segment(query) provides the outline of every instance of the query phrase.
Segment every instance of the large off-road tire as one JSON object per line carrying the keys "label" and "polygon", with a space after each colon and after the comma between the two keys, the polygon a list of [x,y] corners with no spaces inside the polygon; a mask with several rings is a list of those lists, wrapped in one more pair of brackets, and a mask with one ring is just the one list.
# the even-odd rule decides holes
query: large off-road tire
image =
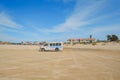
{"label": "large off-road tire", "polygon": [[55,48],[55,51],[59,51],[59,48]]}
{"label": "large off-road tire", "polygon": [[44,47],[43,49],[42,47],[41,51],[45,51]]}

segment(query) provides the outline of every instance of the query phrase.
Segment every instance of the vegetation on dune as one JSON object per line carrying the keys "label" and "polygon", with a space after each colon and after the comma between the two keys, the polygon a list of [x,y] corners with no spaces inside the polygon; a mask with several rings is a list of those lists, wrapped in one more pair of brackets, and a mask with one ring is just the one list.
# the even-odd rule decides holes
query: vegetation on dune
{"label": "vegetation on dune", "polygon": [[107,41],[111,41],[109,42],[114,41],[119,41],[119,39],[117,35],[107,35]]}
{"label": "vegetation on dune", "polygon": [[98,42],[93,42],[92,44],[93,46],[98,44],[96,43]]}

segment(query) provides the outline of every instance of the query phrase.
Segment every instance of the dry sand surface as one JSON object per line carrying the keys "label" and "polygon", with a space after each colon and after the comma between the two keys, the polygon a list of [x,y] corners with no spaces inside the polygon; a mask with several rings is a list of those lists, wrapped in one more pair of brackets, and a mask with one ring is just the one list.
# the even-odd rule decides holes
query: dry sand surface
{"label": "dry sand surface", "polygon": [[62,51],[58,52],[38,52],[39,46],[18,45],[0,45],[0,80],[120,80],[120,51],[118,48],[117,50],[113,49],[114,50],[110,49],[111,50],[105,49],[87,48],[66,48]]}

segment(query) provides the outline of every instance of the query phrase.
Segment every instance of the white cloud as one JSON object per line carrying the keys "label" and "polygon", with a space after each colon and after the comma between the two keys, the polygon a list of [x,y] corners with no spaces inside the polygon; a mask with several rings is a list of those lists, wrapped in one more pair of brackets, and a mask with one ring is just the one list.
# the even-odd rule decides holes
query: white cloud
{"label": "white cloud", "polygon": [[12,20],[9,16],[4,13],[0,13],[0,26],[2,26],[12,28],[21,28],[23,26],[19,24]]}
{"label": "white cloud", "polygon": [[120,30],[120,24],[116,24],[112,25],[102,26],[98,26],[98,27],[93,29],[93,30],[90,32],[94,34],[101,33],[109,32],[107,33],[112,32],[119,32]]}
{"label": "white cloud", "polygon": [[106,35],[111,35],[115,34],[116,35],[120,38],[120,32],[119,34],[120,30],[120,24],[113,24],[113,25],[99,26],[90,30],[90,31],[87,32],[90,33],[97,39],[104,40],[106,39]]}
{"label": "white cloud", "polygon": [[71,30],[76,30],[79,26],[83,26],[89,23],[85,22],[84,22],[71,19],[67,19],[65,22],[65,23],[60,24],[56,26],[52,29],[46,29],[42,31],[47,32],[63,32]]}
{"label": "white cloud", "polygon": [[13,41],[19,42],[20,39],[14,37],[4,34],[0,33],[0,41],[6,41],[15,42]]}
{"label": "white cloud", "polygon": [[84,20],[90,17],[88,16],[94,15],[97,11],[98,13],[99,9],[101,9],[104,4],[106,0],[99,0],[101,1],[93,0],[85,2],[82,0],[83,1],[79,0],[76,0],[76,5],[74,11],[73,11],[71,16],[66,19],[64,23],[59,24],[55,26],[51,29],[46,29],[41,31],[48,32],[62,32],[74,30],[79,29],[77,28],[82,27],[86,25],[90,24],[92,24],[87,21]]}
{"label": "white cloud", "polygon": [[[96,17],[92,19],[88,20],[88,22],[93,23],[98,22],[96,21],[100,22],[98,21],[104,21],[106,19],[111,19],[115,17],[120,16],[119,11],[115,11],[117,12],[113,12],[99,16]],[[119,19],[119,18],[118,17],[118,19]]]}
{"label": "white cloud", "polygon": [[[11,40],[16,41],[23,40],[19,38],[20,39],[15,38],[15,37],[8,34],[9,33],[12,33],[21,35],[27,37],[31,37],[38,36],[38,34],[34,32],[29,32],[31,31],[24,30],[22,25],[17,23],[11,19],[9,15],[7,15],[4,13],[0,13],[0,40],[6,41],[5,40],[13,41]],[[6,32],[8,33],[6,34],[5,32]]]}
{"label": "white cloud", "polygon": [[17,29],[13,29],[1,27],[0,32],[5,32],[3,31],[11,32],[23,35],[24,36],[37,36],[39,35],[35,32],[31,32],[26,30]]}

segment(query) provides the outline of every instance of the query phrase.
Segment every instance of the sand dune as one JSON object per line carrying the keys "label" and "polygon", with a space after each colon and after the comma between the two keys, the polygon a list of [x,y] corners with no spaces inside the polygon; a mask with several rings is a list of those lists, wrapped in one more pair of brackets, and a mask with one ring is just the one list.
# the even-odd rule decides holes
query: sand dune
{"label": "sand dune", "polygon": [[97,45],[88,44],[84,45],[86,44],[77,44],[72,46],[68,45],[65,45],[65,47],[72,48],[82,48],[95,49],[100,49],[113,50],[120,50],[120,43],[112,42],[110,42],[106,43],[102,42],[100,43],[95,44]]}
{"label": "sand dune", "polygon": [[114,49],[112,45],[111,48],[104,49],[100,48],[94,48],[95,46],[92,48],[88,44],[88,48],[86,45],[81,48],[79,47],[74,46],[74,48],[73,48],[70,46],[65,47],[63,51],[57,52],[39,52],[39,46],[23,45],[0,45],[0,80],[119,80],[120,78],[120,50],[118,49]]}

